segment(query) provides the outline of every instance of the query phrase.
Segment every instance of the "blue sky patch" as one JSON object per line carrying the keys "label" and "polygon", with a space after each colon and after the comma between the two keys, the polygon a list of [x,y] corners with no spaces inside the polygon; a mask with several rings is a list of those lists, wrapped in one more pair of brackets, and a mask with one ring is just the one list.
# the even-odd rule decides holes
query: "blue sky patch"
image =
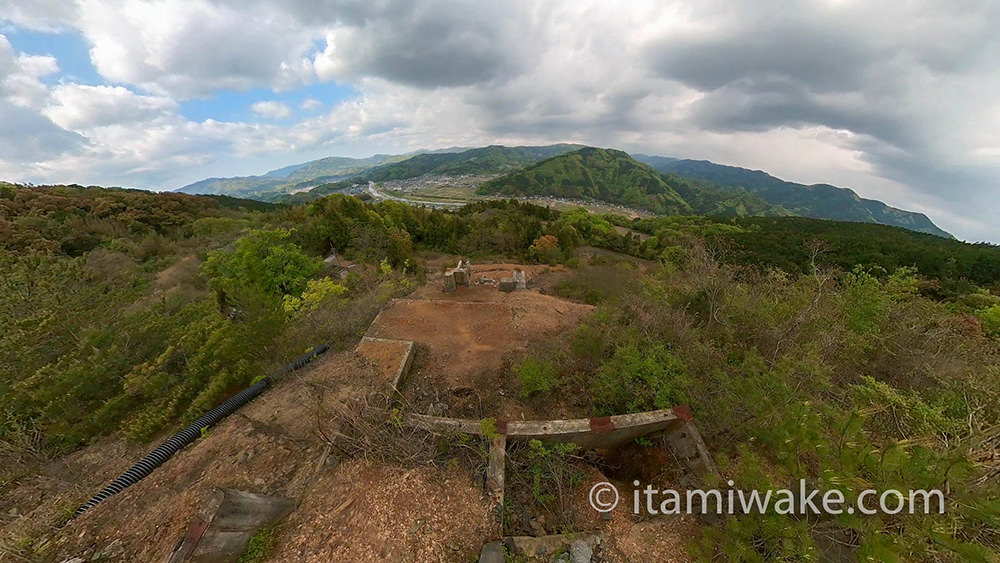
{"label": "blue sky patch", "polygon": [[13,29],[4,33],[16,51],[34,55],[48,55],[56,57],[61,72],[43,78],[44,82],[51,84],[63,80],[88,85],[99,85],[107,83],[98,73],[91,62],[89,54],[90,46],[80,34],[75,32],[49,33],[19,29]]}
{"label": "blue sky patch", "polygon": [[[295,120],[328,110],[337,104],[358,94],[357,90],[350,86],[331,83],[318,83],[290,91],[274,92],[266,88],[257,88],[245,91],[221,91],[209,98],[187,100],[180,103],[179,113],[190,120],[200,122],[210,118],[219,121],[258,121],[266,119],[253,113],[251,107],[254,103],[264,101],[277,101],[285,104],[293,111],[289,120]],[[304,110],[300,107],[304,101],[311,98],[317,100],[324,104],[320,108],[310,111]]]}

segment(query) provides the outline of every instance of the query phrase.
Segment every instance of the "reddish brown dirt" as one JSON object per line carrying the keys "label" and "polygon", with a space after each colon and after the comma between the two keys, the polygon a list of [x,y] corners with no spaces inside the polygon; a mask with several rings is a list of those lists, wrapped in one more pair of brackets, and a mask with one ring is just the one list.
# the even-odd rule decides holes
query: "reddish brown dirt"
{"label": "reddish brown dirt", "polygon": [[384,308],[373,323],[366,336],[416,341],[427,346],[430,350],[435,371],[444,376],[448,388],[472,387],[472,377],[483,370],[500,368],[504,353],[518,348],[520,342],[514,328],[510,306],[498,303],[485,303],[414,300],[394,300]]}
{"label": "reddish brown dirt", "polygon": [[382,376],[385,382],[391,384],[400,368],[401,363],[409,348],[408,342],[399,340],[377,340],[363,339],[356,348],[357,352],[370,362]]}
{"label": "reddish brown dirt", "polygon": [[362,461],[351,461],[322,476],[314,485],[314,490],[325,494],[307,494],[276,537],[277,550],[271,558],[276,561],[392,561],[405,562],[448,561],[463,562],[476,560],[481,545],[500,536],[500,527],[481,486],[470,477],[468,472],[455,467],[404,469],[376,465]]}
{"label": "reddish brown dirt", "polygon": [[[537,343],[561,338],[576,327],[581,319],[593,311],[593,307],[542,294],[532,287],[537,276],[558,274],[561,269],[547,266],[475,265],[473,279],[500,273],[506,276],[516,267],[525,269],[529,289],[507,293],[488,285],[461,286],[454,292],[444,292],[439,275],[431,277],[426,285],[416,290],[408,299],[395,301],[386,306],[369,328],[366,336],[415,341],[418,345],[418,352],[403,392],[411,406],[421,411],[452,416],[495,417],[499,419],[536,418],[542,414],[553,415],[552,405],[547,406],[544,413],[538,413],[539,406],[521,400],[509,368],[510,361]],[[562,416],[590,414],[563,409],[563,405],[555,408]]]}
{"label": "reddish brown dirt", "polygon": [[[694,560],[687,553],[686,545],[698,535],[699,524],[696,516],[678,515],[647,517],[634,514],[633,484],[631,480],[625,483],[612,478],[620,493],[620,502],[611,513],[611,520],[605,520],[590,506],[588,496],[591,487],[600,482],[610,481],[608,477],[595,468],[590,468],[587,475],[574,493],[574,512],[577,516],[577,528],[583,530],[601,530],[604,536],[602,547],[605,560],[616,561],[653,561],[669,563],[686,563]],[[669,473],[650,480],[639,479],[642,485],[653,484],[657,489],[678,488],[667,468]]]}

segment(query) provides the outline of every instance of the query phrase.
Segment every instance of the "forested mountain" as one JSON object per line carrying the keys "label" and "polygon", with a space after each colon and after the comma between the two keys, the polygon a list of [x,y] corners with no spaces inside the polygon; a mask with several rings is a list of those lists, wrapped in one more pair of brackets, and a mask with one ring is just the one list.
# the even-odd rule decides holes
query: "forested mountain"
{"label": "forested mountain", "polygon": [[175,191],[184,193],[211,195],[215,194],[262,199],[310,187],[319,183],[336,181],[359,174],[380,164],[402,160],[409,157],[403,155],[395,156],[379,154],[368,158],[360,159],[344,157],[330,157],[290,166],[270,171],[260,176],[254,176],[223,178],[211,178],[190,184]]}
{"label": "forested mountain", "polygon": [[[515,147],[493,146],[465,150],[453,149],[396,155],[377,155],[363,159],[340,157],[330,157],[274,170],[260,176],[225,178],[212,178],[194,183],[179,189],[182,193],[203,194],[221,194],[269,200],[275,200],[283,195],[317,187],[314,192],[301,199],[309,199],[331,193],[341,187],[356,183],[405,179],[430,174],[444,176],[454,176],[467,174],[484,175],[504,173],[541,160],[577,149],[580,145],[558,144],[556,145]],[[338,184],[349,179],[344,185]]]}
{"label": "forested mountain", "polygon": [[546,160],[481,185],[478,192],[484,194],[537,196],[541,195],[573,199],[588,198],[646,209],[661,214],[690,214],[694,212],[692,207],[665,178],[648,166],[634,160],[626,153],[616,150],[587,147],[567,154]]}
{"label": "forested mountain", "polygon": [[842,221],[883,224],[950,238],[950,234],[937,227],[925,214],[896,209],[879,201],[862,198],[852,190],[826,184],[806,185],[788,182],[762,172],[708,162],[647,155],[630,156],[621,151],[566,144],[543,146],[491,146],[469,149],[447,149],[398,155],[377,155],[363,159],[330,157],[274,170],[260,176],[206,179],[179,189],[183,193],[218,194],[298,204],[369,182],[387,182],[423,177],[481,176],[508,175],[481,185],[480,195],[545,195],[570,199],[588,198],[645,209],[658,214],[686,214],[740,216],[798,216]]}
{"label": "forested mountain", "polygon": [[764,172],[717,164],[701,160],[683,160],[657,156],[635,155],[636,159],[648,164],[659,172],[676,175],[709,183],[724,189],[744,190],[775,206],[779,206],[790,214],[794,215],[843,221],[884,224],[951,238],[951,234],[937,227],[926,215],[893,208],[879,201],[862,198],[852,190],[825,184],[805,185],[782,180]]}

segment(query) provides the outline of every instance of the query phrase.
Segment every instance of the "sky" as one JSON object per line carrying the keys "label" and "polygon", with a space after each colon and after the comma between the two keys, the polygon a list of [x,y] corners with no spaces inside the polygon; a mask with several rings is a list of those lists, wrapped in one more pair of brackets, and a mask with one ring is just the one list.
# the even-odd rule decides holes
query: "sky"
{"label": "sky", "polygon": [[743,166],[802,183],[832,183],[903,209],[924,212],[943,228],[966,240],[1000,242],[1000,29],[1000,3],[993,0],[703,0],[615,2],[583,0],[507,1],[369,0],[0,0],[0,179],[23,182],[113,185],[159,190],[174,189],[205,177],[247,175],[326,156],[364,156],[457,146],[576,143]]}

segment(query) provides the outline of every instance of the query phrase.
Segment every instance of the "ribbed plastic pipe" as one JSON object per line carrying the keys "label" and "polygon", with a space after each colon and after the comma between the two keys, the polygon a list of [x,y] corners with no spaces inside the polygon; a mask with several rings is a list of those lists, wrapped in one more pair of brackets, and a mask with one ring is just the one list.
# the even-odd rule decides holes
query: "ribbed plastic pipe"
{"label": "ribbed plastic pipe", "polygon": [[203,430],[214,425],[259,395],[271,385],[271,377],[276,377],[303,367],[313,359],[329,350],[329,345],[323,344],[285,366],[274,375],[266,377],[218,405],[171,437],[123,473],[88,501],[76,510],[74,518],[141,480],[165,462],[177,452],[201,436]]}

